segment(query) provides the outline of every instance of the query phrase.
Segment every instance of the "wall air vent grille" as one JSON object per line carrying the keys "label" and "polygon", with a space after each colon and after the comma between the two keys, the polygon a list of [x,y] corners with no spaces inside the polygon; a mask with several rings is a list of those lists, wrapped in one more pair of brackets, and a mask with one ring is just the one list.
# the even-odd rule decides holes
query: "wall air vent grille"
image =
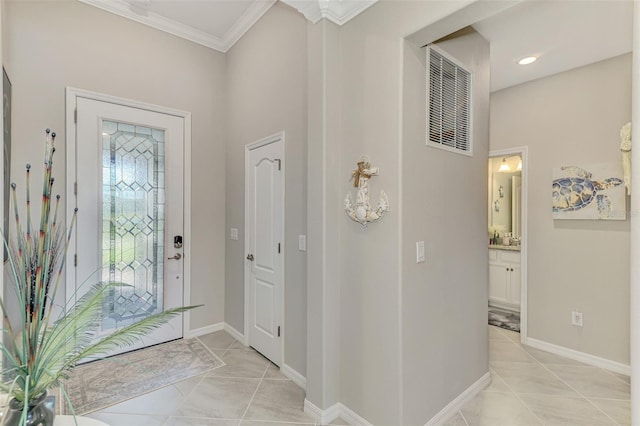
{"label": "wall air vent grille", "polygon": [[467,155],[472,155],[471,122],[471,73],[460,64],[441,50],[430,45],[427,49],[427,145]]}

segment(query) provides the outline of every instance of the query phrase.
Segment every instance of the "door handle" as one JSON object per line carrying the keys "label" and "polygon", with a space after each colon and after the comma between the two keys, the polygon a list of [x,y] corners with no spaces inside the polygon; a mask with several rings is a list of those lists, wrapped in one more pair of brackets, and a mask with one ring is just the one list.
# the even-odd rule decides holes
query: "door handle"
{"label": "door handle", "polygon": [[254,257],[253,254],[248,254],[247,256],[247,260],[252,261],[254,261]]}
{"label": "door handle", "polygon": [[166,259],[173,260],[179,260],[183,257],[182,256],[180,253],[176,253],[174,256],[170,257],[169,257]]}

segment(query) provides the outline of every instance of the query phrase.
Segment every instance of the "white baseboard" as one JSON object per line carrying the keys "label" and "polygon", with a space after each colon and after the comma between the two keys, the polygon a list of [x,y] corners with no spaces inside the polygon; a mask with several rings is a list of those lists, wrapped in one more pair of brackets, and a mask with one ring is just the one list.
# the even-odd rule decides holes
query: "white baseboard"
{"label": "white baseboard", "polygon": [[324,424],[326,423],[326,422],[322,420],[323,410],[322,410],[314,404],[307,399],[305,397],[304,404],[304,412],[312,417],[316,422],[320,422]]}
{"label": "white baseboard", "polygon": [[489,372],[487,372],[479,379],[465,390],[456,398],[448,404],[432,418],[427,422],[425,426],[436,426],[442,424],[451,417],[468,401],[489,385],[491,382],[491,376]]}
{"label": "white baseboard", "polygon": [[218,322],[220,323],[213,324],[188,331],[184,337],[187,338],[191,338],[200,336],[215,332],[221,331],[225,331],[237,340],[246,345],[245,339],[243,334],[239,332],[234,328],[225,322]]}
{"label": "white baseboard", "polygon": [[[323,425],[327,425],[340,417],[341,409],[341,403],[336,403],[323,411],[322,415],[318,422]],[[342,419],[345,420],[347,419]]]}
{"label": "white baseboard", "polygon": [[200,336],[215,332],[224,330],[224,322],[213,324],[188,331],[184,336],[186,339]]}
{"label": "white baseboard", "polygon": [[308,414],[321,424],[328,424],[337,419],[340,418],[345,421],[350,425],[372,426],[372,424],[352,410],[341,403],[337,403],[324,410],[322,410],[305,398],[304,405],[304,412]]}
{"label": "white baseboard", "polygon": [[353,425],[372,426],[372,424],[345,405],[338,402],[339,408],[339,417],[346,421],[348,424]]}
{"label": "white baseboard", "polygon": [[625,364],[603,358],[593,355],[543,341],[528,337],[523,344],[574,360],[582,362],[586,364],[599,367],[607,370],[625,375],[630,376],[631,372],[630,366]]}
{"label": "white baseboard", "polygon": [[247,342],[245,342],[245,336],[227,323],[225,321],[224,326],[224,330],[233,337],[237,340],[244,344],[246,346],[247,346]]}
{"label": "white baseboard", "polygon": [[284,362],[280,368],[280,372],[303,389],[306,390],[306,377],[301,374],[285,363]]}

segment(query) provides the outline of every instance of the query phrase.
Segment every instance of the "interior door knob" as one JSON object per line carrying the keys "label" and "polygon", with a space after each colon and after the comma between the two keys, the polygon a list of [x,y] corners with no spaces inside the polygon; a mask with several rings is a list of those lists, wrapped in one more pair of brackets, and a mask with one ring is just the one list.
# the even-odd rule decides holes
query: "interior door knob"
{"label": "interior door knob", "polygon": [[254,257],[253,254],[248,254],[247,256],[247,260],[252,261],[254,261]]}
{"label": "interior door knob", "polygon": [[180,253],[176,253],[174,256],[170,257],[167,258],[170,260],[178,260],[182,258],[182,255]]}

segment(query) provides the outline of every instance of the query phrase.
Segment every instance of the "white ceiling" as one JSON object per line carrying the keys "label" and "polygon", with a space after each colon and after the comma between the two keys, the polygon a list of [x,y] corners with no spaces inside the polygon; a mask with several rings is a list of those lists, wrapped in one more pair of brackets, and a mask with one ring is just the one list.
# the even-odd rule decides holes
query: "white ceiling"
{"label": "white ceiling", "polygon": [[[514,0],[514,6],[472,26],[491,43],[491,86],[494,91],[592,63],[632,51],[632,28],[633,0],[526,0],[518,3]],[[273,4],[276,0],[78,0],[225,53]],[[296,9],[312,22],[316,22],[323,17],[342,25],[378,0],[280,0]],[[527,66],[518,65],[517,60],[530,55],[540,56],[536,62]]]}
{"label": "white ceiling", "polygon": [[[85,3],[186,39],[225,53],[274,4],[276,0],[78,0]],[[378,0],[281,0],[295,8],[313,23],[324,17],[339,25],[343,24],[376,2]]]}
{"label": "white ceiling", "polygon": [[[561,1],[536,1],[528,0],[520,3],[494,16],[472,26],[491,43],[491,91],[498,90],[630,52],[632,48],[632,33],[633,1],[600,0],[596,1],[575,0]],[[527,56],[539,56],[538,60],[529,66],[518,65],[517,61]]]}
{"label": "white ceiling", "polygon": [[82,2],[102,9],[222,52],[226,52],[277,0],[78,0]]}

